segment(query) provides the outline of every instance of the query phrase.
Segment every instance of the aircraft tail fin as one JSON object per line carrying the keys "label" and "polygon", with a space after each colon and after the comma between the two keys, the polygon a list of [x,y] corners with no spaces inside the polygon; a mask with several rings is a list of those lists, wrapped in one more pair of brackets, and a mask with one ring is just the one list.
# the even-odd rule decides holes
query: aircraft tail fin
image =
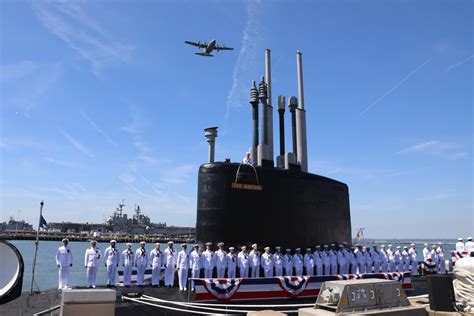
{"label": "aircraft tail fin", "polygon": [[213,55],[205,53],[194,53],[197,55],[208,57],[215,57]]}

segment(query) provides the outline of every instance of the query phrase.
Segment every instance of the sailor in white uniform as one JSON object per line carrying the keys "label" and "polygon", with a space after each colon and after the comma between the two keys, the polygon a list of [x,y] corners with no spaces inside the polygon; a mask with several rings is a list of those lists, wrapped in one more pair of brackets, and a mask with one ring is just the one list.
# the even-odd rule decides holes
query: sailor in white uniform
{"label": "sailor in white uniform", "polygon": [[381,270],[382,273],[387,273],[388,271],[388,257],[387,253],[385,249],[385,245],[383,243],[380,248],[381,248],[379,254],[380,254]]}
{"label": "sailor in white uniform", "polygon": [[283,269],[284,257],[282,253],[281,252],[281,248],[282,247],[278,246],[276,247],[275,248],[275,252],[273,256],[274,258],[274,266],[275,276],[282,276],[283,274]]}
{"label": "sailor in white uniform", "polygon": [[372,261],[373,267],[373,273],[380,273],[380,253],[378,250],[376,244],[375,246],[374,244],[373,249],[370,253]]}
{"label": "sailor in white uniform", "polygon": [[189,255],[187,251],[187,246],[184,242],[181,246],[182,250],[178,252],[177,259],[177,264],[176,264],[178,272],[178,281],[180,289],[186,291],[187,289],[187,281],[189,265]]}
{"label": "sailor in white uniform", "polygon": [[273,273],[274,263],[273,255],[270,252],[270,247],[264,247],[264,252],[261,256],[261,266],[263,270],[264,274],[264,277],[267,278],[273,277]]}
{"label": "sailor in white uniform", "polygon": [[365,247],[363,248],[360,244],[356,252],[356,256],[358,265],[358,273],[360,274],[362,274],[366,273],[366,266],[365,255],[363,250]]}
{"label": "sailor in white uniform", "polygon": [[135,257],[134,261],[137,268],[137,271],[136,284],[140,287],[144,286],[143,285],[145,271],[148,264],[148,256],[147,252],[145,248],[145,242],[141,241],[138,248],[135,253]]}
{"label": "sailor in white uniform", "polygon": [[330,262],[330,270],[331,268],[330,274],[333,275],[337,275],[338,271],[337,270],[337,253],[335,249],[335,244],[332,244],[331,243],[329,253],[328,251]]}
{"label": "sailor in white uniform", "polygon": [[68,245],[69,241],[67,238],[62,239],[63,245],[58,248],[56,256],[56,263],[59,270],[58,274],[58,289],[62,289],[69,288],[69,282],[70,268],[73,264],[73,258],[72,253]]}
{"label": "sailor in white uniform", "polygon": [[250,156],[250,152],[247,151],[243,159],[242,158],[242,163],[245,164],[253,164],[253,162]]}
{"label": "sailor in white uniform", "polygon": [[131,250],[132,246],[131,242],[126,244],[126,249],[122,251],[122,256],[123,276],[123,283],[125,287],[130,287],[132,271],[134,264],[134,255],[132,249]]}
{"label": "sailor in white uniform", "polygon": [[164,257],[164,256],[160,249],[160,243],[155,243],[155,249],[153,249],[150,253],[150,263],[152,267],[152,287],[156,287],[155,288],[160,286],[161,272],[162,267],[164,263],[163,261]]}
{"label": "sailor in white uniform", "polygon": [[442,243],[439,243],[437,249],[436,249],[438,260],[438,274],[446,274],[446,266],[444,252],[442,245]]}
{"label": "sailor in white uniform", "polygon": [[229,251],[226,256],[227,272],[227,277],[230,278],[236,278],[237,258],[237,256],[235,252],[235,248],[233,247],[229,247]]}
{"label": "sailor in white uniform", "polygon": [[322,276],[323,274],[323,264],[321,254],[321,249],[320,245],[317,245],[313,254],[313,260],[316,272],[315,274],[319,276]]}
{"label": "sailor in white uniform", "polygon": [[175,272],[176,265],[177,261],[177,254],[173,247],[174,246],[174,242],[169,240],[168,244],[168,248],[164,250],[164,265],[165,269],[164,282],[165,287],[171,288],[174,286]]}
{"label": "sailor in white uniform", "polygon": [[396,272],[402,272],[403,270],[403,262],[401,246],[400,245],[396,247],[396,250],[394,254],[394,258],[396,270]]}
{"label": "sailor in white uniform", "polygon": [[396,268],[395,257],[395,253],[391,244],[389,244],[388,247],[387,251],[386,251],[388,259],[388,266],[389,272],[395,272]]}
{"label": "sailor in white uniform", "polygon": [[344,274],[348,274],[350,273],[351,257],[352,257],[351,250],[348,246],[348,244],[347,242],[343,242],[343,251],[345,258],[346,263],[344,269]]}
{"label": "sailor in white uniform", "polygon": [[207,278],[212,278],[214,265],[213,267],[213,251],[211,250],[212,244],[211,242],[208,242],[204,245],[206,245],[206,250],[202,252],[201,257],[202,263],[201,265],[204,270],[204,277]]}
{"label": "sailor in white uniform", "polygon": [[408,246],[404,246],[403,249],[402,254],[403,268],[403,272],[410,271],[410,267],[411,257],[409,254],[409,251]]}
{"label": "sailor in white uniform", "polygon": [[249,276],[249,255],[248,255],[246,246],[242,246],[241,248],[241,252],[239,252],[238,257],[238,262],[239,274],[241,278],[248,278]]}
{"label": "sailor in white uniform", "polygon": [[462,253],[462,252],[466,250],[465,244],[463,242],[463,238],[458,238],[458,240],[455,246],[456,246],[456,252]]}
{"label": "sailor in white uniform", "polygon": [[295,275],[296,276],[303,276],[303,255],[301,254],[301,250],[300,248],[296,248],[295,250],[295,254],[293,256],[293,264]]}
{"label": "sailor in white uniform", "polygon": [[430,252],[429,248],[427,243],[424,243],[424,247],[422,251],[423,255],[423,260],[424,262],[428,262],[428,259],[431,259]]}
{"label": "sailor in white uniform", "polygon": [[227,256],[225,255],[227,255],[226,251],[223,250],[224,244],[223,242],[220,242],[216,245],[218,246],[218,250],[214,252],[213,257],[213,264],[216,269],[217,274],[217,278],[224,278],[225,276],[225,271],[227,264],[227,260],[226,262]]}
{"label": "sailor in white uniform", "polygon": [[438,271],[439,263],[439,259],[438,255],[436,251],[437,246],[433,244],[430,252],[430,256],[432,260],[432,264],[435,265],[434,271],[436,272]]}
{"label": "sailor in white uniform", "polygon": [[314,273],[314,260],[311,247],[306,249],[306,253],[303,258],[305,270],[305,275],[312,276]]}
{"label": "sailor in white uniform", "polygon": [[100,248],[96,247],[97,243],[94,239],[90,243],[91,247],[86,250],[85,253],[85,264],[84,264],[87,270],[87,284],[88,288],[96,288],[95,283],[96,279],[97,271],[99,264],[98,262],[101,257],[101,253]]}
{"label": "sailor in white uniform", "polygon": [[370,247],[363,247],[363,252],[365,257],[366,267],[366,273],[372,273],[372,259],[370,253]]}
{"label": "sailor in white uniform", "polygon": [[358,262],[356,252],[358,251],[356,247],[354,245],[351,249],[350,254],[350,273],[353,274],[357,274],[358,272]]}
{"label": "sailor in white uniform", "polygon": [[250,275],[251,278],[258,278],[260,275],[260,259],[261,254],[258,250],[258,246],[257,244],[253,244],[249,256],[250,266],[251,270]]}
{"label": "sailor in white uniform", "polygon": [[341,244],[339,244],[339,250],[337,251],[337,255],[338,273],[341,274],[345,274],[346,261],[346,257],[344,249],[344,246]]}
{"label": "sailor in white uniform", "polygon": [[292,276],[293,274],[293,257],[291,253],[291,249],[286,249],[286,253],[284,256],[283,262],[283,266],[285,271],[285,276]]}
{"label": "sailor in white uniform", "polygon": [[106,286],[109,287],[114,287],[115,283],[116,271],[119,264],[120,258],[120,254],[118,250],[116,249],[115,244],[116,246],[116,241],[111,239],[109,247],[105,249],[104,253],[105,265],[107,272],[107,282]]}
{"label": "sailor in white uniform", "polygon": [[[199,247],[198,243],[193,245],[193,250],[190,254],[189,259],[189,264],[191,271],[191,278],[199,278],[200,274],[201,266],[201,255],[199,251]],[[195,285],[193,280],[191,283],[191,291],[195,291]]]}
{"label": "sailor in white uniform", "polygon": [[468,236],[467,241],[464,246],[465,250],[466,251],[467,251],[471,254],[473,251],[474,253],[474,242],[472,240],[473,238]]}
{"label": "sailor in white uniform", "polygon": [[323,248],[321,255],[323,266],[323,271],[325,276],[330,275],[331,273],[331,271],[330,266],[331,266],[329,254],[329,250],[328,245],[324,245]]}
{"label": "sailor in white uniform", "polygon": [[411,243],[410,246],[408,253],[410,257],[410,264],[412,275],[418,275],[418,257],[415,245],[414,243]]}

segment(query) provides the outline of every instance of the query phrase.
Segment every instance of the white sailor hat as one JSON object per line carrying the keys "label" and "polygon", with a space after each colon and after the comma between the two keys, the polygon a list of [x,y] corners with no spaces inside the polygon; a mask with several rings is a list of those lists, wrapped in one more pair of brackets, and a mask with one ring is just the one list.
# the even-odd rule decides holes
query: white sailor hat
{"label": "white sailor hat", "polygon": [[432,247],[434,250],[436,247],[436,245],[433,244]]}
{"label": "white sailor hat", "polygon": [[183,247],[187,247],[187,244],[186,243],[182,243],[181,246],[181,247],[185,248]]}
{"label": "white sailor hat", "polygon": [[415,246],[415,244],[413,243],[411,243],[410,246]]}
{"label": "white sailor hat", "polygon": [[291,252],[291,249],[287,248],[286,251],[287,252]]}
{"label": "white sailor hat", "polygon": [[208,246],[212,246],[212,242],[206,242],[205,245]]}
{"label": "white sailor hat", "polygon": [[222,242],[220,242],[216,245],[219,247],[223,247],[224,245],[224,243]]}
{"label": "white sailor hat", "polygon": [[301,248],[296,248],[295,251],[301,251]]}
{"label": "white sailor hat", "polygon": [[442,242],[438,242],[438,245],[443,245],[443,243]]}
{"label": "white sailor hat", "polygon": [[332,247],[335,247],[335,244],[333,243],[329,245]]}
{"label": "white sailor hat", "polygon": [[401,246],[399,245],[395,248],[397,249],[401,249]]}
{"label": "white sailor hat", "polygon": [[463,238],[459,238],[456,240],[460,241],[463,241]]}
{"label": "white sailor hat", "polygon": [[159,246],[160,244],[161,243],[157,242],[156,241],[155,246]]}
{"label": "white sailor hat", "polygon": [[341,243],[344,245],[346,245],[349,244],[345,241]]}
{"label": "white sailor hat", "polygon": [[114,239],[109,242],[111,243],[116,243],[116,239],[115,241]]}
{"label": "white sailor hat", "polygon": [[125,246],[131,246],[133,245],[129,242],[125,244],[127,245]]}
{"label": "white sailor hat", "polygon": [[268,247],[264,247],[264,250],[270,250],[270,247],[266,246]]}
{"label": "white sailor hat", "polygon": [[316,245],[315,247],[316,249],[320,249],[322,247],[320,245]]}
{"label": "white sailor hat", "polygon": [[68,238],[64,238],[63,237],[62,242],[69,242],[69,239]]}
{"label": "white sailor hat", "polygon": [[229,250],[234,250],[236,248],[232,247],[229,247]]}
{"label": "white sailor hat", "polygon": [[406,245],[405,244],[403,248],[405,249],[408,249],[408,246]]}
{"label": "white sailor hat", "polygon": [[392,247],[392,244],[389,244],[388,247]]}
{"label": "white sailor hat", "polygon": [[168,245],[173,244],[175,243],[172,241],[168,241],[167,245],[168,243]]}
{"label": "white sailor hat", "polygon": [[367,247],[366,246],[362,246],[363,251],[364,250],[367,250]]}
{"label": "white sailor hat", "polygon": [[140,244],[141,245],[145,245],[146,244],[145,241],[140,241],[139,245]]}
{"label": "white sailor hat", "polygon": [[468,237],[467,239],[468,241],[472,241],[473,238],[472,237]]}
{"label": "white sailor hat", "polygon": [[340,244],[337,246],[342,248],[343,246],[344,245]]}
{"label": "white sailor hat", "polygon": [[241,249],[243,250],[247,248],[245,245],[240,247],[242,248]]}
{"label": "white sailor hat", "polygon": [[312,251],[312,249],[310,248],[306,248],[306,251]]}
{"label": "white sailor hat", "polygon": [[276,246],[275,249],[277,250],[281,250],[281,247],[280,246]]}
{"label": "white sailor hat", "polygon": [[253,243],[251,247],[254,248],[259,246],[255,243],[254,244]]}
{"label": "white sailor hat", "polygon": [[329,246],[326,244],[322,246],[325,248],[327,248]]}
{"label": "white sailor hat", "polygon": [[384,248],[385,248],[385,245],[383,244],[379,247]]}
{"label": "white sailor hat", "polygon": [[194,243],[193,248],[199,247],[199,244],[195,244]]}
{"label": "white sailor hat", "polygon": [[428,243],[424,243],[424,246],[428,246]]}

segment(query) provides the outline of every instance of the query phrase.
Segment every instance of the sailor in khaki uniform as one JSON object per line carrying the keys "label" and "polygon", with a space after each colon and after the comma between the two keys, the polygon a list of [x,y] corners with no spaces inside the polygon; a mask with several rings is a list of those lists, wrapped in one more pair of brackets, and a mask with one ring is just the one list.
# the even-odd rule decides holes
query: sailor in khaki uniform
{"label": "sailor in khaki uniform", "polygon": [[241,246],[241,251],[238,255],[238,262],[239,274],[241,278],[248,278],[249,276],[249,255],[248,255],[246,246]]}
{"label": "sailor in khaki uniform", "polygon": [[261,255],[259,251],[258,250],[258,245],[253,243],[252,248],[252,249],[249,254],[250,268],[251,268],[250,275],[251,278],[258,278],[260,275],[260,260]]}
{"label": "sailor in khaki uniform", "polygon": [[135,264],[137,268],[137,273],[136,284],[140,287],[144,286],[143,285],[145,271],[148,264],[148,256],[147,252],[145,248],[145,242],[141,241],[138,248],[135,253]]}
{"label": "sailor in khaki uniform", "polygon": [[201,257],[202,261],[202,265],[201,265],[204,270],[204,277],[207,278],[212,278],[213,270],[214,266],[213,265],[213,251],[211,250],[212,244],[211,242],[208,242],[204,245],[206,245],[206,250],[202,252]]}
{"label": "sailor in khaki uniform", "polygon": [[105,265],[107,272],[107,287],[114,287],[115,285],[116,270],[118,266],[120,259],[120,255],[118,251],[115,246],[116,245],[116,241],[111,239],[110,244],[110,245],[104,252]]}
{"label": "sailor in khaki uniform", "polygon": [[[189,264],[191,271],[191,278],[199,278],[200,274],[201,266],[201,255],[199,251],[199,247],[198,243],[193,245],[193,250],[190,254],[189,259]],[[194,281],[192,281],[191,284],[191,291],[194,291],[195,289]]]}
{"label": "sailor in khaki uniform", "polygon": [[216,269],[217,277],[218,278],[224,278],[225,276],[225,271],[227,264],[226,260],[227,258],[226,254],[227,255],[226,251],[223,250],[224,244],[223,242],[220,242],[216,245],[218,246],[218,250],[214,252],[213,257],[213,264]]}
{"label": "sailor in khaki uniform", "polygon": [[233,247],[229,247],[229,251],[226,256],[227,270],[227,277],[230,278],[235,278],[236,276],[237,260],[237,256],[235,252],[235,248]]}
{"label": "sailor in khaki uniform", "polygon": [[160,283],[161,275],[161,269],[163,264],[164,256],[160,249],[160,243],[155,243],[155,249],[153,249],[150,253],[150,263],[152,267],[152,287],[159,287]]}
{"label": "sailor in khaki uniform", "polygon": [[276,247],[275,248],[275,252],[273,256],[274,258],[274,266],[275,276],[282,276],[283,274],[283,255],[281,252],[281,248],[282,247],[278,246]]}
{"label": "sailor in khaki uniform", "polygon": [[132,271],[134,264],[134,255],[132,250],[132,246],[131,242],[126,244],[126,249],[122,251],[122,256],[123,276],[123,283],[125,287],[130,287]]}
{"label": "sailor in khaki uniform", "polygon": [[182,246],[181,244],[182,250],[178,253],[177,260],[177,264],[176,264],[178,271],[178,281],[180,289],[186,291],[187,289],[187,280],[189,264],[189,255],[186,250],[187,249],[187,245],[183,243]]}
{"label": "sailor in khaki uniform", "polygon": [[99,264],[98,262],[101,257],[101,252],[98,247],[96,247],[97,243],[94,239],[90,243],[91,247],[86,250],[85,255],[84,264],[87,270],[87,286],[90,288],[96,288],[95,283],[96,279],[97,271]]}
{"label": "sailor in khaki uniform", "polygon": [[261,265],[264,273],[264,277],[267,278],[273,277],[273,273],[274,263],[273,255],[270,252],[270,247],[265,247],[264,250],[265,251],[261,256]]}
{"label": "sailor in khaki uniform", "polygon": [[56,263],[59,270],[58,281],[58,289],[64,289],[69,287],[69,282],[70,268],[73,264],[73,258],[72,253],[68,245],[69,241],[66,237],[62,241],[64,246],[59,247],[57,251],[56,258]]}

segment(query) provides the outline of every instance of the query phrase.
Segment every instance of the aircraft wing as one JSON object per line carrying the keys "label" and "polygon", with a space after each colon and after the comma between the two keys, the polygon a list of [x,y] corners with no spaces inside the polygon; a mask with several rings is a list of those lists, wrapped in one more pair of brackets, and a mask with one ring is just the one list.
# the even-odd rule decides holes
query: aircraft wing
{"label": "aircraft wing", "polygon": [[218,50],[234,50],[233,48],[227,47],[224,45],[219,45],[221,46],[218,46],[217,45],[216,50],[220,51]]}
{"label": "aircraft wing", "polygon": [[198,41],[199,42],[185,41],[185,43],[191,45],[201,48],[206,48],[208,46],[207,43],[202,43]]}

